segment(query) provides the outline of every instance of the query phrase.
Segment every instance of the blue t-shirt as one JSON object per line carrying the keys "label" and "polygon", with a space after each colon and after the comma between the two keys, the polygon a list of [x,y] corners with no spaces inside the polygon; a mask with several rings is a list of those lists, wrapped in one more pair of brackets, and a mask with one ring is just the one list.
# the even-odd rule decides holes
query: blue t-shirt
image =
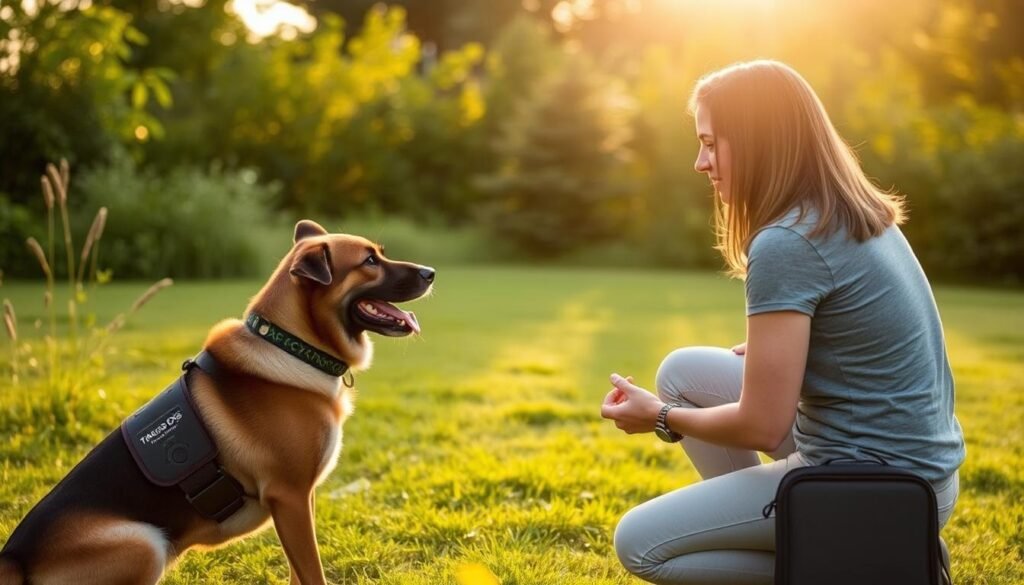
{"label": "blue t-shirt", "polygon": [[798,223],[796,210],[757,233],[749,248],[746,287],[747,316],[788,309],[811,316],[809,351],[794,430],[796,449],[816,465],[834,458],[868,459],[872,454],[895,466],[912,470],[937,486],[960,466],[966,454],[960,425],[954,415],[954,386],[937,309],[927,278],[898,226],[890,226],[879,236],[859,243],[843,229],[830,235],[809,238],[817,217],[813,212]]}

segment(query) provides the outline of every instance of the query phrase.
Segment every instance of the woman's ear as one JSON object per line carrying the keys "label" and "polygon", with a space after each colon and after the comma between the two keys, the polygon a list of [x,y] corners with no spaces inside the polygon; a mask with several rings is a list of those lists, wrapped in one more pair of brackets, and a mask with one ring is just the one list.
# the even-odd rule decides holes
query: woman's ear
{"label": "woman's ear", "polygon": [[302,219],[295,225],[294,242],[296,243],[305,238],[324,235],[329,233],[320,225],[314,221],[307,219]]}
{"label": "woman's ear", "polygon": [[293,261],[289,272],[293,275],[311,280],[324,285],[330,285],[333,279],[326,245],[312,245],[297,253]]}

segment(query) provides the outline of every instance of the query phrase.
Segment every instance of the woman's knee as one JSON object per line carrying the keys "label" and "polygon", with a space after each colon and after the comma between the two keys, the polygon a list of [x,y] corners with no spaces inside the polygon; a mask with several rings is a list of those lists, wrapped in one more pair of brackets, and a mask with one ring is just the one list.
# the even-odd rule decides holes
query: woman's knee
{"label": "woman's knee", "polygon": [[635,507],[625,514],[620,520],[615,530],[613,542],[616,553],[623,567],[632,574],[644,578],[652,569],[651,563],[645,561],[645,555],[648,553],[645,536],[650,527],[645,525]]}
{"label": "woman's knee", "polygon": [[687,401],[686,396],[687,392],[693,389],[695,380],[699,375],[702,362],[706,361],[706,352],[708,348],[700,347],[685,347],[673,351],[664,358],[657,371],[655,384],[661,401],[679,403]]}

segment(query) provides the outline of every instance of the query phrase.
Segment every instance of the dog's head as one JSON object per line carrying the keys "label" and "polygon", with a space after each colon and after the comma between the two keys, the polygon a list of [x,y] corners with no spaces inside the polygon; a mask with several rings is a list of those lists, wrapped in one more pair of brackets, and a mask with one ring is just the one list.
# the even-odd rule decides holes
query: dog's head
{"label": "dog's head", "polygon": [[432,268],[406,262],[392,261],[385,257],[380,246],[362,237],[344,234],[331,234],[314,221],[302,220],[296,224],[292,251],[283,260],[281,268],[287,268],[292,284],[308,302],[309,312],[315,334],[335,349],[343,360],[356,370],[366,366],[371,354],[371,345],[366,332],[396,337],[420,333],[420,326],[414,314],[392,304],[418,299],[430,291],[435,272]]}

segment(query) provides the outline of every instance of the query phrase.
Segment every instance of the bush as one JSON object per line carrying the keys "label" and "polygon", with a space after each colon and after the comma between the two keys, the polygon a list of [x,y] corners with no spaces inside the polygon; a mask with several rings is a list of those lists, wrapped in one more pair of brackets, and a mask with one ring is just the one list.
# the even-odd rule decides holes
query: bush
{"label": "bush", "polygon": [[[138,168],[128,157],[119,154],[109,166],[88,171],[77,180],[78,190],[84,201],[78,208],[92,210],[104,205],[110,210],[98,263],[103,268],[109,268],[119,277],[177,277],[196,278],[253,276],[265,273],[269,263],[274,261],[263,256],[261,241],[270,229],[269,211],[278,194],[278,187],[258,184],[256,172],[248,170],[229,172],[214,168],[206,172],[193,167],[178,168],[161,177],[150,171]],[[88,225],[89,218],[81,217],[78,225]]]}
{"label": "bush", "polygon": [[19,277],[30,275],[34,277],[39,274],[39,265],[27,250],[25,243],[29,236],[45,233],[45,225],[34,219],[29,207],[12,202],[7,195],[0,193],[0,267],[7,275]]}
{"label": "bush", "polygon": [[860,151],[868,173],[878,177],[883,187],[894,185],[907,199],[911,217],[903,230],[930,277],[946,280],[1024,283],[1024,240],[1019,229],[1024,223],[1024,170],[1019,162],[1024,159],[1024,121],[1017,115],[978,103],[965,96],[946,104],[927,106],[919,88],[899,62],[890,62],[874,83],[864,83],[846,115],[854,138],[861,138],[867,146]]}
{"label": "bush", "polygon": [[315,33],[293,39],[272,38],[258,44],[239,43],[212,60],[199,85],[184,78],[176,87],[177,108],[162,115],[167,131],[166,139],[147,143],[147,161],[166,169],[183,163],[204,164],[210,160],[222,160],[227,167],[248,166],[260,169],[262,176],[282,183],[282,205],[292,210],[344,216],[352,211],[428,215],[456,220],[463,218],[471,195],[467,178],[485,163],[487,152],[478,128],[485,104],[473,72],[484,56],[481,46],[470,44],[456,51],[446,51],[434,62],[421,62],[421,42],[406,31],[404,8],[381,6],[370,11],[357,34],[347,37],[348,26],[335,16],[323,15]]}
{"label": "bush", "polygon": [[[907,231],[909,239],[922,243],[916,249],[921,261],[939,277],[958,280],[1000,281],[1019,284],[1024,282],[1024,235],[1020,232],[1024,222],[1024,169],[1020,166],[1024,156],[1024,124],[1018,123],[1015,132],[1011,124],[1000,124],[993,136],[974,140],[970,136],[984,131],[983,114],[967,109],[944,113],[945,125],[962,127],[967,144],[941,152],[931,200],[924,202],[929,209],[926,217],[924,206],[916,206],[914,194],[910,194],[912,216]],[[990,111],[988,115],[1009,118],[1009,115]],[[914,214],[915,208],[923,213]]]}
{"label": "bush", "polygon": [[38,194],[38,174],[47,160],[69,157],[77,167],[101,162],[117,144],[133,146],[143,137],[159,137],[163,129],[146,107],[154,102],[165,108],[172,104],[167,83],[174,75],[162,68],[136,69],[131,64],[132,49],[148,41],[132,24],[132,15],[107,3],[42,1],[30,3],[4,2],[0,19],[0,129],[0,191],[6,191],[15,203],[30,201]]}

